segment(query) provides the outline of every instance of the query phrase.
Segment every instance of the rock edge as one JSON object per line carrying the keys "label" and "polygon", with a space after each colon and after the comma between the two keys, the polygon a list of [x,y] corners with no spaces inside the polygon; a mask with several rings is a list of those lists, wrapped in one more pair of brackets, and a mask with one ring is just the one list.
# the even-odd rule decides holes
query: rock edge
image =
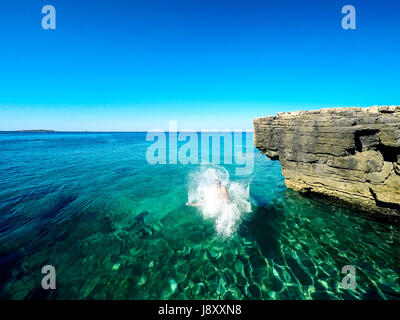
{"label": "rock edge", "polygon": [[254,119],[254,145],[271,160],[279,160],[282,166],[282,173],[287,187],[302,192],[319,194],[332,197],[350,205],[354,208],[374,215],[400,218],[400,106],[375,106],[367,108],[329,108],[312,111],[304,111],[280,113],[274,116],[265,117]]}

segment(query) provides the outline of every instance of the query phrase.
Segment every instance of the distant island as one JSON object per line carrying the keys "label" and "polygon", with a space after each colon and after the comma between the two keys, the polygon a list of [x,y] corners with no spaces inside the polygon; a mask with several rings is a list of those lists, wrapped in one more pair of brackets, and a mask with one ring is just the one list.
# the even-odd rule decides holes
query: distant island
{"label": "distant island", "polygon": [[57,132],[54,130],[48,130],[40,129],[37,129],[33,130],[18,130],[14,132],[29,133],[48,133]]}

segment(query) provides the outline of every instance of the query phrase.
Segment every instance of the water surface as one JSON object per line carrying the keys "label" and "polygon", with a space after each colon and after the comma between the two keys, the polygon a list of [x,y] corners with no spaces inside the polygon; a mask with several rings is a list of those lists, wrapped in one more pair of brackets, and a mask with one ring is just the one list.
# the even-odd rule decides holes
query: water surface
{"label": "water surface", "polygon": [[[144,157],[151,142],[147,142],[143,133],[9,133],[0,135],[0,293],[2,299],[26,299],[33,298],[56,299],[398,299],[400,295],[400,229],[396,226],[375,222],[323,200],[306,198],[285,188],[279,162],[269,160],[254,149],[255,164],[254,171],[248,176],[235,176],[235,164],[215,166],[195,165],[149,165]],[[248,191],[250,212],[241,211],[231,232],[219,232],[215,216],[205,216],[201,209],[186,206],[190,189],[193,185],[193,177],[210,168],[224,174],[230,185],[236,183]],[[49,263],[57,270],[57,290],[41,290],[41,268]],[[355,290],[344,290],[341,285],[341,270],[344,265],[354,265],[357,269],[357,285]]]}

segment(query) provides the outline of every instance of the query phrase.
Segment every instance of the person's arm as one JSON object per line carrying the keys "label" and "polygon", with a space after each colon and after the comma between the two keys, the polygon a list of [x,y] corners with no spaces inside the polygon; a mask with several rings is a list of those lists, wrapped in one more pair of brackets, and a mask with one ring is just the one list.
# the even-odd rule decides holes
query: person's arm
{"label": "person's arm", "polygon": [[230,202],[231,200],[231,199],[227,190],[225,186],[224,189],[224,193],[223,193],[227,201]]}
{"label": "person's arm", "polygon": [[201,206],[201,203],[191,203],[187,202],[186,205],[189,206],[193,207],[197,207]]}

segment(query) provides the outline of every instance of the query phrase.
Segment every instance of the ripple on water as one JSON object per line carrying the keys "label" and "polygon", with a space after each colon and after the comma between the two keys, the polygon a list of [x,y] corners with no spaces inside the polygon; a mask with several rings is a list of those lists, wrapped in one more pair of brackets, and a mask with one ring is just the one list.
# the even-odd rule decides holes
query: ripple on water
{"label": "ripple on water", "polygon": [[[11,157],[3,163],[13,163],[13,170],[22,170],[27,174],[16,174],[14,182],[0,174],[0,182],[9,186],[0,194],[0,279],[1,297],[17,299],[32,298],[65,299],[400,299],[400,231],[398,226],[385,225],[362,217],[352,212],[339,208],[324,200],[306,198],[285,188],[278,164],[255,154],[256,175],[252,181],[250,192],[252,203],[251,213],[241,220],[236,232],[229,237],[221,237],[216,233],[215,223],[193,208],[186,207],[187,187],[184,181],[195,168],[188,166],[150,166],[143,162],[147,144],[139,144],[137,153],[132,153],[132,145],[124,143],[120,137],[112,142],[95,143],[96,138],[87,136],[85,145],[75,142],[58,152],[54,145],[45,158],[36,148],[30,148],[32,163],[22,162],[21,148],[1,157]],[[42,275],[36,271],[46,264],[55,265],[60,284],[54,292],[43,297],[37,289]],[[344,290],[340,285],[342,267],[347,264],[354,265],[357,271],[357,290]],[[40,172],[41,167],[55,167],[59,170]],[[19,184],[21,193],[14,195]]]}

